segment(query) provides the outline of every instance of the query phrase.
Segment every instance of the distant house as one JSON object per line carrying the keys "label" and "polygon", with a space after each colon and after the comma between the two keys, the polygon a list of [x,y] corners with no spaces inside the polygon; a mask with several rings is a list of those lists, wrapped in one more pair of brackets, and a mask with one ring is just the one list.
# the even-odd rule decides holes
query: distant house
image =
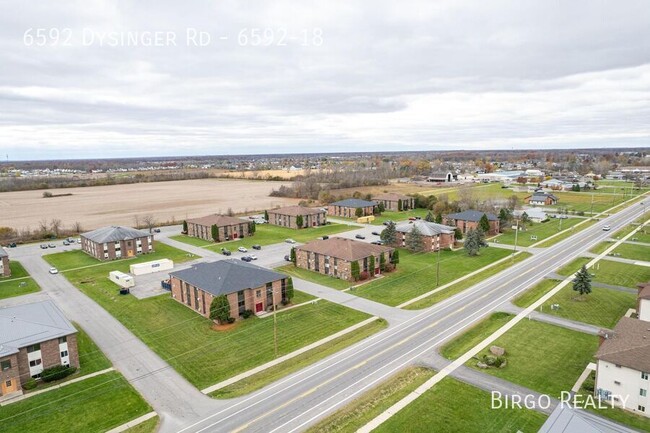
{"label": "distant house", "polygon": [[154,241],[153,235],[145,231],[134,229],[129,227],[117,226],[108,226],[84,233],[80,235],[82,250],[92,256],[100,260],[111,260],[134,256],[153,252]]}
{"label": "distant house", "polygon": [[230,303],[230,313],[232,317],[239,318],[248,310],[257,314],[267,311],[287,300],[286,293],[287,276],[283,274],[235,259],[227,259],[209,263],[199,263],[190,268],[170,273],[172,298],[209,319],[210,314],[210,306],[213,299],[221,295],[225,295]]}
{"label": "distant house", "polygon": [[9,258],[7,253],[1,246],[0,249],[0,277],[8,277],[11,275],[11,271],[9,262]]}
{"label": "distant house", "polygon": [[495,235],[499,233],[500,227],[499,219],[494,214],[483,212],[476,210],[467,210],[462,212],[450,214],[445,216],[445,224],[459,228],[463,234],[472,229],[476,230],[483,215],[487,215],[490,227],[488,234],[491,235]]}
{"label": "distant house", "polygon": [[537,223],[544,221],[548,218],[547,214],[542,209],[538,208],[530,207],[532,208],[528,208],[520,210],[516,210],[512,213],[516,218],[520,218],[525,212],[530,220]]}
{"label": "distant house", "polygon": [[[385,263],[390,263],[394,248],[386,246],[372,244],[349,239],[335,237],[324,240],[316,240],[295,248],[296,256],[296,266],[305,269],[345,280],[354,281],[351,271],[352,262],[357,262],[361,272],[365,271],[372,275],[380,274],[381,255]],[[374,256],[374,269],[370,268],[370,256]]]}
{"label": "distant house", "polygon": [[357,209],[362,209],[363,215],[361,216],[373,215],[375,207],[377,203],[374,201],[350,198],[332,203],[328,207],[327,214],[330,216],[336,216],[350,218],[355,218]]}
{"label": "distant house", "polygon": [[411,209],[415,208],[415,198],[406,195],[394,193],[386,193],[373,197],[373,200],[378,203],[383,203],[385,210],[391,211],[395,211]]}
{"label": "distant house", "polygon": [[51,300],[4,308],[0,309],[0,373],[0,396],[22,392],[22,384],[32,378],[39,379],[44,369],[60,365],[79,367],[79,361],[76,335],[77,331]]}
{"label": "distant house", "polygon": [[640,320],[650,321],[650,282],[646,283],[642,283],[637,286],[639,290],[637,297],[637,315]]}
{"label": "distant house", "polygon": [[[289,206],[267,211],[269,219],[267,223],[275,225],[294,229],[324,225],[326,224],[326,210],[319,208],[313,208],[301,206]],[[302,225],[298,227],[298,217],[302,217]]]}
{"label": "distant house", "polygon": [[457,178],[456,175],[451,172],[436,172],[438,173],[433,173],[427,177],[427,182],[442,183],[454,182]]}
{"label": "distant house", "polygon": [[[188,236],[196,237],[205,240],[218,242],[251,236],[250,226],[251,222],[239,218],[216,214],[187,220]],[[213,226],[217,226],[217,238],[213,240],[212,231]]]}
{"label": "distant house", "polygon": [[530,196],[524,198],[524,202],[531,205],[536,205],[540,206],[549,205],[554,205],[558,203],[558,198],[554,195],[547,192],[539,191],[534,193]]}
{"label": "distant house", "polygon": [[650,400],[648,394],[650,387],[650,322],[629,317],[622,317],[613,330],[600,330],[600,345],[595,357],[597,361],[595,392],[596,396],[609,403],[643,416],[650,417]]}
{"label": "distant house", "polygon": [[406,242],[407,236],[415,227],[422,235],[424,247],[424,251],[438,251],[439,249],[452,248],[455,242],[455,227],[448,226],[422,220],[416,220],[412,222],[398,224],[396,227],[397,235],[397,246],[406,247]]}

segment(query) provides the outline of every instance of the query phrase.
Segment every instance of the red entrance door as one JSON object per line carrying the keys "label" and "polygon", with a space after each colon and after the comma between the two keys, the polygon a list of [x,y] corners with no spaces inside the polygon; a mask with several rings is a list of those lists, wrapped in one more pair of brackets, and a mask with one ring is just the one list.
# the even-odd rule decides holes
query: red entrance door
{"label": "red entrance door", "polygon": [[263,303],[259,302],[261,303],[257,303],[255,307],[256,311],[256,313],[262,312],[263,310]]}

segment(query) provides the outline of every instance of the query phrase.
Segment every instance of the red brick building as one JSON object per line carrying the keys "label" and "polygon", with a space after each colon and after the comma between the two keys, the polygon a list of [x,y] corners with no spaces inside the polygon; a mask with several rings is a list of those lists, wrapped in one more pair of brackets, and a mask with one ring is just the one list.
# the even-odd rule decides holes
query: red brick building
{"label": "red brick building", "polygon": [[558,198],[553,194],[541,191],[537,191],[532,195],[524,198],[524,202],[531,205],[536,205],[540,206],[549,205],[554,205],[558,203]]}
{"label": "red brick building", "polygon": [[462,212],[446,215],[445,220],[445,224],[459,228],[464,235],[468,230],[472,229],[476,230],[479,226],[479,222],[484,215],[487,215],[490,228],[487,234],[492,235],[498,234],[500,230],[500,223],[498,218],[494,214],[473,210],[467,210]]}
{"label": "red brick building", "polygon": [[[188,236],[195,237],[209,241],[214,241],[218,242],[246,237],[252,235],[250,228],[251,222],[239,218],[215,214],[203,217],[191,219],[187,220]],[[212,226],[217,226],[218,238],[213,240],[212,233]]]}
{"label": "red brick building", "polygon": [[80,235],[82,250],[92,256],[100,260],[112,260],[131,257],[138,255],[150,253],[154,251],[154,245],[153,234],[144,231],[122,226],[109,226],[84,233]]}
{"label": "red brick building", "polygon": [[[296,266],[305,269],[345,280],[354,281],[351,270],[352,262],[357,262],[361,272],[365,271],[372,275],[380,274],[381,255],[385,263],[390,263],[394,248],[386,246],[372,244],[349,239],[335,237],[324,240],[316,240],[295,248],[296,258]],[[374,269],[370,268],[371,263],[370,256],[374,257]]]}
{"label": "red brick building", "polygon": [[330,216],[336,216],[350,218],[357,218],[357,209],[362,209],[362,216],[374,215],[374,207],[378,204],[374,201],[370,201],[358,199],[347,199],[331,203],[328,207],[327,214]]}
{"label": "red brick building", "polygon": [[[279,226],[295,229],[325,225],[327,221],[326,218],[327,212],[320,208],[312,208],[301,206],[289,206],[276,209],[268,210],[268,223]],[[302,224],[299,228],[298,223],[298,217],[302,217]]]}
{"label": "red brick building", "polygon": [[209,263],[200,263],[187,269],[170,273],[172,298],[209,319],[212,299],[225,294],[230,304],[230,317],[238,318],[242,316],[247,309],[257,314],[271,310],[286,301],[287,276],[243,261],[232,259],[227,259]]}
{"label": "red brick building", "polygon": [[50,300],[0,309],[0,377],[0,396],[11,394],[21,395],[22,391],[22,384],[32,378],[39,379],[44,369],[60,365],[79,367],[79,360],[76,335],[77,331],[53,302]]}
{"label": "red brick building", "polygon": [[394,193],[388,193],[374,196],[372,200],[378,203],[383,203],[385,210],[391,211],[395,211],[413,209],[415,206],[415,198],[405,195]]}
{"label": "red brick building", "polygon": [[397,237],[397,247],[406,247],[408,234],[415,228],[422,234],[423,252],[436,251],[443,249],[453,247],[455,242],[455,227],[448,226],[422,220],[410,221],[412,222],[398,224],[396,227]]}
{"label": "red brick building", "polygon": [[0,249],[0,277],[8,277],[11,275],[11,271],[9,262],[9,258],[7,253],[1,246]]}

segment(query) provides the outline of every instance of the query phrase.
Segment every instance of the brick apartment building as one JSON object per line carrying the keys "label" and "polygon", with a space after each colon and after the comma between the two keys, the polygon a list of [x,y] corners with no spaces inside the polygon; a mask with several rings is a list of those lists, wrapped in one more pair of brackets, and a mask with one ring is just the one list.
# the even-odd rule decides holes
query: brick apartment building
{"label": "brick apartment building", "polygon": [[0,249],[0,277],[8,277],[11,275],[11,271],[9,262],[9,258],[7,253],[1,246]]}
{"label": "brick apartment building", "polygon": [[423,247],[423,251],[438,251],[439,249],[452,248],[455,242],[455,227],[448,226],[422,220],[418,220],[407,223],[401,223],[396,226],[397,236],[397,246],[402,247],[406,247],[406,242],[407,236],[415,227],[422,235]]}
{"label": "brick apartment building", "polygon": [[383,203],[385,210],[392,211],[396,211],[403,210],[413,209],[415,206],[415,198],[405,195],[394,193],[387,193],[373,197],[373,200],[378,203]]}
{"label": "brick apartment building", "polygon": [[209,318],[211,301],[218,296],[225,294],[230,304],[230,313],[233,318],[240,318],[247,309],[257,314],[272,309],[273,305],[279,306],[282,302],[287,300],[286,293],[287,276],[249,263],[234,259],[228,259],[215,262],[196,264],[190,268],[170,273],[170,281],[172,288],[172,298],[202,315]]}
{"label": "brick apartment building", "polygon": [[48,300],[34,303],[8,307],[0,309],[0,377],[0,397],[15,393],[17,395],[22,394],[22,384],[32,378],[38,379],[44,369],[59,365],[66,365],[79,367],[79,360],[76,335],[77,331],[53,302]]}
{"label": "brick apartment building", "polygon": [[138,255],[150,253],[154,251],[154,242],[153,235],[148,232],[127,227],[119,226],[108,226],[84,233],[80,235],[82,250],[92,256],[100,260],[111,260],[132,257]]}
{"label": "brick apartment building", "polygon": [[[365,271],[372,275],[380,274],[381,257],[383,254],[385,263],[390,263],[394,248],[386,246],[372,244],[349,239],[335,237],[324,240],[316,240],[295,248],[296,256],[296,266],[305,269],[349,281],[353,281],[351,270],[351,263],[357,261],[361,272]],[[370,269],[370,256],[374,256],[375,269]]]}
{"label": "brick apartment building", "polygon": [[[268,222],[270,224],[294,229],[319,226],[326,224],[326,211],[320,208],[312,208],[301,206],[289,206],[267,211],[269,217]],[[298,217],[302,217],[302,225],[299,227],[297,223]]]}
{"label": "brick apartment building", "polygon": [[[208,241],[214,241],[218,242],[246,237],[252,235],[250,228],[251,222],[239,218],[222,215],[215,214],[203,217],[191,219],[187,220],[188,236],[196,237]],[[216,240],[212,238],[212,226],[217,226],[218,236]]]}
{"label": "brick apartment building", "polygon": [[487,234],[490,235],[495,235],[499,233],[500,227],[499,219],[493,214],[474,210],[467,210],[462,212],[451,214],[445,216],[445,224],[459,228],[464,235],[469,229],[478,229],[480,221],[484,214],[487,216],[489,222],[490,228]]}
{"label": "brick apartment building", "polygon": [[339,201],[330,204],[327,209],[327,214],[330,216],[336,216],[350,218],[357,218],[356,212],[358,208],[362,209],[363,216],[373,215],[375,207],[377,203],[374,201],[370,201],[352,198]]}

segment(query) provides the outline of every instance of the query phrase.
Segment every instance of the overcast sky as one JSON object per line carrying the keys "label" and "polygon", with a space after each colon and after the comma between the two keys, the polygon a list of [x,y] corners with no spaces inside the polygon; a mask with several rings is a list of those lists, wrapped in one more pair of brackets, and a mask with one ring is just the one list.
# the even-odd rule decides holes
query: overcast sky
{"label": "overcast sky", "polygon": [[[548,1],[303,1],[35,1],[0,1],[0,154],[11,159],[73,158],[172,155],[452,149],[619,147],[650,146],[650,1]],[[193,46],[187,31],[205,31],[211,38],[205,46]],[[142,46],[147,31],[163,32],[159,46]],[[113,38],[136,36],[139,47]],[[266,30],[266,46],[252,46]]]}

